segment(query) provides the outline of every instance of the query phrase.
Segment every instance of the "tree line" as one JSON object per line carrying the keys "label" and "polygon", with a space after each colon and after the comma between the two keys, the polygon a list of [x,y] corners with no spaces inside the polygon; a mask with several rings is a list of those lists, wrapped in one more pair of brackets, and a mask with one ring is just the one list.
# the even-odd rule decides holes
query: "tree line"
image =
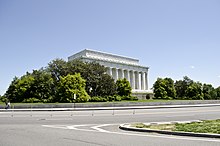
{"label": "tree line", "polygon": [[190,77],[185,76],[182,80],[177,80],[175,83],[173,79],[169,78],[157,78],[156,82],[153,84],[154,98],[157,99],[175,99],[186,100],[184,99],[191,100],[216,100],[220,99],[220,85],[218,88],[214,88],[211,84],[203,84],[199,82],[196,82],[189,78]]}
{"label": "tree line", "polygon": [[[47,103],[64,102],[68,103],[77,102],[85,102],[89,101],[94,102],[116,101],[127,100],[137,100],[137,97],[131,96],[131,87],[129,82],[125,79],[120,79],[115,82],[113,78],[106,73],[107,68],[97,63],[93,62],[84,62],[77,60],[69,61],[67,62],[62,59],[56,59],[49,62],[47,66],[38,70],[34,70],[31,72],[26,72],[26,74],[20,77],[16,77],[13,79],[6,92],[3,96],[0,96],[0,101],[7,102],[5,101],[16,102],[38,102]],[[154,99],[173,99],[186,100],[184,99],[193,100],[215,100],[220,99],[220,87],[215,88],[210,84],[202,84],[202,83],[193,81],[189,77],[185,76],[182,80],[178,80],[174,82],[174,80],[170,78],[158,78],[153,85]]]}
{"label": "tree line", "polygon": [[14,78],[8,88],[5,94],[1,97],[2,101],[8,100],[11,102],[41,102],[45,103],[64,102],[77,102],[98,101],[102,101],[123,100],[124,98],[129,99],[137,99],[131,96],[131,90],[130,83],[125,79],[120,79],[115,83],[113,78],[107,74],[106,75],[107,68],[95,62],[85,63],[81,61],[77,60],[69,61],[67,62],[62,59],[56,59],[49,62],[47,66],[38,70],[33,70],[31,73],[29,72],[19,78],[17,77]]}

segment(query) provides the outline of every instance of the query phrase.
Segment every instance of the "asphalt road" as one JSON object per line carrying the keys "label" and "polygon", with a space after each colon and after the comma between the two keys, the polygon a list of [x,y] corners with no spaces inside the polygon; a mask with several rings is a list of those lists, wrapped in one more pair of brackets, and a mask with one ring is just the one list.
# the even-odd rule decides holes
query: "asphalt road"
{"label": "asphalt road", "polygon": [[68,146],[141,146],[213,146],[220,146],[220,139],[206,138],[198,138],[178,136],[163,135],[152,133],[144,133],[125,131],[119,129],[118,126],[123,123],[146,122],[157,122],[180,121],[212,119],[220,118],[220,106],[215,106],[211,107],[199,107],[177,108],[144,109],[128,110],[106,110],[72,111],[34,111],[18,112],[12,111],[0,112],[0,146],[61,146],[59,145]]}

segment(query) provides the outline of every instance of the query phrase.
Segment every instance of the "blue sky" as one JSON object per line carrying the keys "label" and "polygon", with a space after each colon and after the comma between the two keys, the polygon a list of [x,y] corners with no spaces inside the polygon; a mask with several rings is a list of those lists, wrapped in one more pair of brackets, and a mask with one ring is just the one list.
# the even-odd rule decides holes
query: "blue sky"
{"label": "blue sky", "polygon": [[86,48],[137,58],[140,60],[140,64],[150,67],[149,72],[149,84],[151,88],[157,77],[170,77],[175,80],[182,79],[184,75],[189,77],[195,81],[199,81],[203,83],[209,83],[216,87],[220,86],[220,71],[219,64],[220,60],[219,56],[220,52],[220,0],[30,0],[0,0],[0,50],[1,54],[0,59],[0,95],[3,95],[14,77],[24,75],[27,71],[31,72],[32,70],[47,66],[50,61],[56,58],[62,58],[67,60],[67,57]]}

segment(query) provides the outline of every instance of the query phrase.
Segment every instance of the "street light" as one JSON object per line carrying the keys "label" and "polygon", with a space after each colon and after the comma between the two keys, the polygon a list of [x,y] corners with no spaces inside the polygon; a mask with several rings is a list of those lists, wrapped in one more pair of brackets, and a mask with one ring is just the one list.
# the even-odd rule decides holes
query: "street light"
{"label": "street light", "polygon": [[92,93],[91,93],[93,89],[91,88],[93,87],[89,87],[89,95],[92,96]]}
{"label": "street light", "polygon": [[76,94],[74,92],[74,98],[73,96],[74,100],[74,109],[75,111],[75,106],[76,98]]}

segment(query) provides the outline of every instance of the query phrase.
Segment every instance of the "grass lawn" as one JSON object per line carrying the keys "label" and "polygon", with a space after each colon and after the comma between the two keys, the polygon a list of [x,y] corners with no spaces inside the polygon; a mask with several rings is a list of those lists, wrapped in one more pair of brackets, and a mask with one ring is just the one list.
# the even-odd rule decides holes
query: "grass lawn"
{"label": "grass lawn", "polygon": [[206,120],[199,122],[186,123],[182,124],[182,123],[171,124],[167,124],[149,125],[145,125],[141,123],[132,125],[138,128],[145,128],[161,130],[179,131],[187,132],[202,133],[211,133],[220,134],[220,119],[216,119],[218,120]]}

